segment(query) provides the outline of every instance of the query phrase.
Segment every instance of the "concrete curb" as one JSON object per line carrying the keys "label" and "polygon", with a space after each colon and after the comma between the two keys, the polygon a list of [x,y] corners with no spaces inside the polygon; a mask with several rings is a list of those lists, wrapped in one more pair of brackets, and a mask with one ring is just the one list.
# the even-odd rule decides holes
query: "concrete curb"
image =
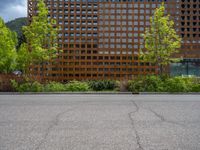
{"label": "concrete curb", "polygon": [[142,95],[200,95],[200,92],[187,92],[189,93],[181,92],[173,92],[175,93],[169,92],[140,92],[137,94]]}
{"label": "concrete curb", "polygon": [[0,92],[0,95],[62,95],[60,94],[65,95],[130,95],[133,93],[131,92]]}
{"label": "concrete curb", "polygon": [[177,92],[173,93],[167,92],[0,92],[0,95],[200,95],[200,92],[187,92],[189,93]]}

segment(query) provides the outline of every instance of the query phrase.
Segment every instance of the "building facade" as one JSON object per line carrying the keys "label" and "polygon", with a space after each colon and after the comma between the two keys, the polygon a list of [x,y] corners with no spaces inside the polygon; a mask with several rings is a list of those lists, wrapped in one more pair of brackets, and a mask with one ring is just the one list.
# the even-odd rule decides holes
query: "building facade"
{"label": "building facade", "polygon": [[[166,8],[166,12],[170,14],[172,19],[175,21],[175,27],[177,32],[182,38],[182,45],[180,52],[177,56],[193,60],[200,58],[200,0],[44,0],[49,10],[49,17],[55,19],[60,27],[58,39],[59,48],[63,50],[63,52],[53,64],[47,64],[44,70],[41,70],[40,66],[36,66],[31,69],[31,74],[42,76],[44,79],[64,81],[75,79],[79,80],[92,79],[115,79],[120,80],[130,79],[134,76],[137,76],[157,73],[157,67],[149,63],[140,62],[138,52],[139,54],[139,49],[143,48],[143,40],[141,35],[150,24],[150,18],[153,14],[154,10],[163,2],[165,2]],[[28,0],[28,16],[30,20],[37,12],[35,0]],[[172,71],[174,66],[178,66],[176,65],[172,66]]]}

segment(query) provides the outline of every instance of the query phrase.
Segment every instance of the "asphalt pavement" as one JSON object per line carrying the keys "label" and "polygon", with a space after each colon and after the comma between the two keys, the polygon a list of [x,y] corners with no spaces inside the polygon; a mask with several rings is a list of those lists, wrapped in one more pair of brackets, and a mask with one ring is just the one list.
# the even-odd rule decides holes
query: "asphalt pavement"
{"label": "asphalt pavement", "polygon": [[200,95],[0,95],[0,150],[200,150]]}

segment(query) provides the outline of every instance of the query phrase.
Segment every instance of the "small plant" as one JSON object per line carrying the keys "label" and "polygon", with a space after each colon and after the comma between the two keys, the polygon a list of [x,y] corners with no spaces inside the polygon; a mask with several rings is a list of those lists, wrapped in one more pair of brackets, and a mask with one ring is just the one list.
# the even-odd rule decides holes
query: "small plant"
{"label": "small plant", "polygon": [[128,82],[128,90],[134,92],[144,92],[145,90],[144,86],[142,85],[144,84],[142,80],[136,79],[134,80],[132,80]]}
{"label": "small plant", "polygon": [[136,92],[161,92],[165,89],[163,87],[164,85],[163,80],[165,80],[161,78],[156,76],[145,76],[147,77],[142,77],[129,81],[128,86],[129,91]]}
{"label": "small plant", "polygon": [[43,90],[43,85],[36,81],[32,82],[26,81],[25,82],[20,84],[15,81],[16,80],[11,80],[12,87],[18,92],[42,92]]}
{"label": "small plant", "polygon": [[36,81],[34,81],[31,86],[31,90],[29,91],[34,92],[42,92],[43,90],[43,85],[40,83]]}
{"label": "small plant", "polygon": [[49,83],[44,86],[44,91],[47,92],[60,92],[65,91],[65,85],[61,83],[53,81]]}
{"label": "small plant", "polygon": [[19,85],[18,86],[18,82],[15,81],[17,80],[10,80],[12,87],[16,90],[17,89]]}
{"label": "small plant", "polygon": [[194,84],[192,87],[191,92],[200,92],[200,84]]}
{"label": "small plant", "polygon": [[[200,79],[194,77],[190,78],[176,77],[168,77],[150,76],[147,76],[143,77],[137,78],[128,82],[128,90],[132,92],[200,92]],[[69,83],[65,84],[57,82],[50,82],[44,85],[36,81],[32,81],[28,79],[24,79],[26,80],[21,83],[16,82],[18,81],[12,80],[11,81],[12,87],[18,92],[41,92],[43,91],[48,92],[52,92],[73,91],[71,92],[80,91],[88,91],[92,90],[97,91],[104,91],[108,90],[110,91],[119,90],[120,84],[118,81],[107,80],[93,81],[84,82],[78,81],[70,81]]]}
{"label": "small plant", "polygon": [[200,92],[200,83],[199,79],[193,77],[193,78],[174,77],[168,77],[150,76],[146,76],[148,77],[143,77],[139,78],[129,81],[128,90],[134,92],[172,92],[170,93],[177,92]]}
{"label": "small plant", "polygon": [[88,82],[90,87],[95,91],[111,90],[113,90],[119,86],[117,82],[112,80],[100,80],[96,81],[90,81]]}
{"label": "small plant", "polygon": [[65,90],[68,91],[74,91],[72,92],[79,91],[89,91],[90,89],[90,88],[87,82],[73,81],[71,81],[65,85]]}
{"label": "small plant", "polygon": [[192,78],[186,78],[178,77],[174,77],[172,78],[168,78],[165,83],[165,90],[169,92],[188,92],[192,91],[193,81],[192,83]]}

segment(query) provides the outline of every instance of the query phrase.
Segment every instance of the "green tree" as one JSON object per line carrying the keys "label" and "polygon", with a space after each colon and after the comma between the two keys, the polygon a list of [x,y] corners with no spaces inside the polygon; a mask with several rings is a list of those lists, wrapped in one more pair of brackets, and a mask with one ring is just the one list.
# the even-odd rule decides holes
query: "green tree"
{"label": "green tree", "polygon": [[16,59],[17,55],[16,50],[17,41],[17,37],[16,33],[11,31],[11,30],[7,28],[2,18],[0,16],[0,73],[9,73],[13,71],[14,71],[16,63]]}
{"label": "green tree", "polygon": [[18,51],[17,62],[17,69],[21,70],[22,72],[26,74],[28,71],[29,66],[31,63],[31,59],[30,50],[29,52],[28,47],[26,43],[25,43],[21,44],[21,45]]}
{"label": "green tree", "polygon": [[27,18],[25,17],[21,18],[17,18],[6,23],[6,25],[11,31],[15,31],[17,34],[18,43],[17,46],[17,50],[18,50],[22,43],[26,42],[24,34],[22,32],[22,27],[26,25],[27,25]]}
{"label": "green tree", "polygon": [[[23,70],[27,70],[23,67],[28,67],[32,64],[41,64],[43,67],[43,63],[48,61],[53,58],[57,56],[58,53],[57,48],[57,35],[58,29],[56,26],[56,22],[53,20],[48,18],[48,10],[43,0],[39,0],[37,4],[38,14],[35,16],[33,16],[32,20],[29,26],[24,26],[23,28],[24,34],[28,43],[27,45],[23,44],[18,53],[20,55],[18,61],[20,63],[19,66],[21,66]],[[23,63],[21,59],[25,58],[24,57],[25,52],[26,53],[28,52],[29,57],[29,61],[25,61],[23,65],[22,62]],[[24,49],[28,48],[28,51]]]}
{"label": "green tree", "polygon": [[177,59],[173,58],[173,54],[178,53],[178,48],[180,48],[181,44],[181,39],[177,34],[174,28],[174,21],[170,19],[170,15],[165,15],[165,7],[163,2],[160,7],[155,10],[154,14],[150,19],[150,27],[146,29],[144,36],[143,34],[144,42],[144,50],[142,51],[141,49],[140,54],[140,55],[143,61],[150,62],[159,66],[159,72],[162,76],[163,72],[163,68],[167,66],[169,64],[174,61],[177,61]]}

